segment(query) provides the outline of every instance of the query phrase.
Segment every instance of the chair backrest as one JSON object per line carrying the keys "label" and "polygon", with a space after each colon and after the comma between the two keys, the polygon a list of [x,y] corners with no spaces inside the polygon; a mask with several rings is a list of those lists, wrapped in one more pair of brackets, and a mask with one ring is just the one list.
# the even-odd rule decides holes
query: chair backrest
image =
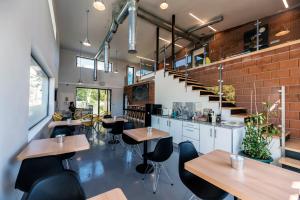
{"label": "chair backrest", "polygon": [[54,138],[58,135],[61,135],[70,136],[74,135],[72,128],[74,127],[64,126],[58,126],[54,128],[52,132],[50,137],[53,138]]}
{"label": "chair backrest", "polygon": [[120,134],[122,134],[124,129],[124,121],[117,121],[113,124],[111,133]]}
{"label": "chair backrest", "polygon": [[134,123],[132,122],[127,122],[125,123],[124,124],[124,130],[134,129],[135,127]]}
{"label": "chair backrest", "polygon": [[154,161],[157,162],[162,162],[166,160],[170,157],[173,152],[173,137],[166,137],[168,138],[163,138],[158,141],[153,152],[152,156]]}
{"label": "chair backrest", "polygon": [[194,159],[198,157],[199,156],[197,151],[194,146],[190,141],[184,141],[186,142],[181,142],[179,145],[179,173],[180,179],[184,182],[186,176],[188,176],[191,174],[186,170],[184,168],[184,163]]}
{"label": "chair backrest", "polygon": [[103,118],[105,119],[112,118],[112,116],[110,115],[104,115]]}
{"label": "chair backrest", "polygon": [[71,200],[69,199],[76,200],[85,200],[86,198],[85,194],[81,186],[77,176],[76,173],[70,170],[67,170],[63,172],[55,175],[42,178],[37,181],[32,187],[26,199],[27,200],[42,200],[40,199],[47,200]]}

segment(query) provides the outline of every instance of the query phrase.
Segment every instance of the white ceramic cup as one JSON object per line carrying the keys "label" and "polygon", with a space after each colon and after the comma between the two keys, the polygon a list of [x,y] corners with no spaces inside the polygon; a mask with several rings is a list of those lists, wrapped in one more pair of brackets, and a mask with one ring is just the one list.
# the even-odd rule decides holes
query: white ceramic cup
{"label": "white ceramic cup", "polygon": [[230,155],[231,165],[231,167],[238,170],[242,170],[244,167],[244,158],[242,156],[236,155]]}
{"label": "white ceramic cup", "polygon": [[147,134],[151,135],[152,133],[152,127],[147,127]]}
{"label": "white ceramic cup", "polygon": [[67,124],[70,125],[71,125],[71,118],[67,119]]}
{"label": "white ceramic cup", "polygon": [[117,117],[115,116],[113,118],[115,122],[117,119]]}
{"label": "white ceramic cup", "polygon": [[56,136],[57,142],[58,143],[63,143],[64,141],[64,139],[65,135],[58,135]]}

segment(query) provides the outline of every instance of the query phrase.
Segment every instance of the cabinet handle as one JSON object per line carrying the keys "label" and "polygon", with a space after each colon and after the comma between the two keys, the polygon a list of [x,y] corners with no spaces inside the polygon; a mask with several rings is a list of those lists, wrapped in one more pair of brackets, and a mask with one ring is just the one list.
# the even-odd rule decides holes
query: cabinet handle
{"label": "cabinet handle", "polygon": [[214,130],[214,135],[215,139],[217,137],[217,133],[215,128]]}
{"label": "cabinet handle", "polygon": [[210,137],[212,137],[212,129],[210,127]]}

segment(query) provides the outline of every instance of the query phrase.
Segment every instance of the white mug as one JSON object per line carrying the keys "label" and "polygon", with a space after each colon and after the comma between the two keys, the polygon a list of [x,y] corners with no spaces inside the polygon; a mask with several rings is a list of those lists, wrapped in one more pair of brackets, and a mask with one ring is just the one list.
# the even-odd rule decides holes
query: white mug
{"label": "white mug", "polygon": [[57,143],[61,143],[60,144],[64,142],[64,139],[65,135],[58,135],[56,136],[57,142]]}
{"label": "white mug", "polygon": [[71,125],[71,118],[67,119],[67,124],[70,125]]}
{"label": "white mug", "polygon": [[150,136],[152,133],[152,127],[147,127],[147,132]]}
{"label": "white mug", "polygon": [[115,122],[117,119],[117,117],[115,116],[113,118]]}

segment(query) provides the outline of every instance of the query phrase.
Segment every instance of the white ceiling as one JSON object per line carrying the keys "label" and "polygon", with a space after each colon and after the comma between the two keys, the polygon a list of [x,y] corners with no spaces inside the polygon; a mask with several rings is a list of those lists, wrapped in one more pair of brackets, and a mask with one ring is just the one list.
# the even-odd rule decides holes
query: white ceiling
{"label": "white ceiling", "polygon": [[[138,5],[145,9],[166,20],[171,21],[172,14],[176,14],[176,25],[186,29],[199,23],[188,14],[191,12],[203,20],[208,20],[219,15],[224,15],[224,21],[212,26],[219,31],[225,30],[254,20],[260,18],[274,14],[284,9],[283,0],[167,0],[169,7],[167,10],[161,10],[159,7],[161,0],[140,0]],[[88,48],[84,47],[83,50],[94,55],[106,34],[110,24],[113,6],[118,3],[118,0],[103,0],[106,6],[106,10],[102,12],[95,10],[92,6],[93,0],[56,0],[57,25],[59,26],[61,47],[76,50],[80,50],[80,45],[79,41],[84,40],[86,29],[86,10],[90,8],[89,23],[89,36],[92,46]],[[137,55],[154,59],[156,28],[155,26],[139,18],[137,24]],[[118,58],[132,62],[138,63],[139,61],[136,56],[127,53],[127,44],[128,40],[127,25],[127,19],[121,26],[120,26],[111,43],[111,57],[115,57],[116,48],[118,51]],[[171,41],[171,34],[161,29],[160,36]],[[206,27],[205,29],[194,33],[201,36],[201,33],[208,33],[212,31]],[[290,6],[295,5],[299,0],[288,0]],[[189,43],[181,39],[178,44],[185,46]],[[161,47],[165,42],[160,41]]]}

